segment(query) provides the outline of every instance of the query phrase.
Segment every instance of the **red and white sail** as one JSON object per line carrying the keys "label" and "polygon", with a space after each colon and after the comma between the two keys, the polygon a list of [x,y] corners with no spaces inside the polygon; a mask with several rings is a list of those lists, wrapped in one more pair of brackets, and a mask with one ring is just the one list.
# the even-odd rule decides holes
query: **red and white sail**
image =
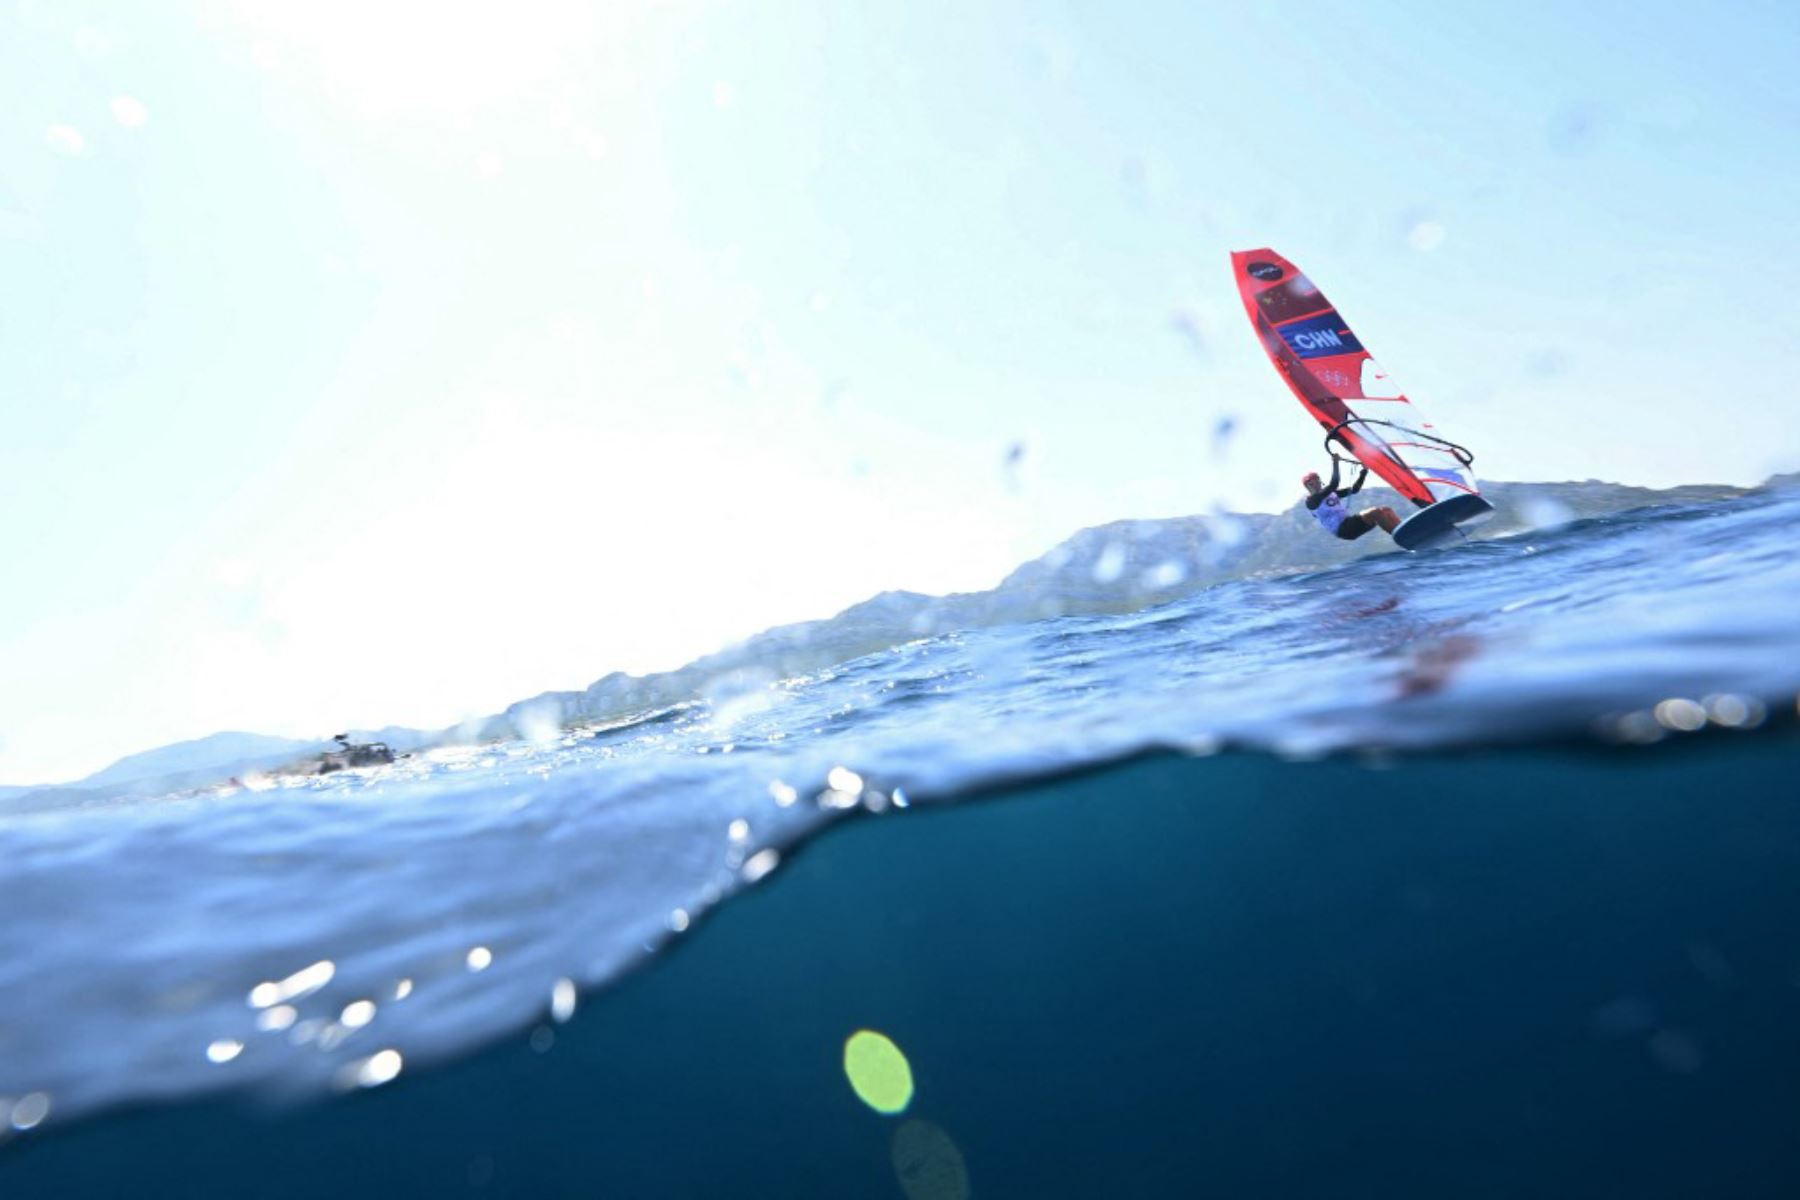
{"label": "red and white sail", "polygon": [[1248,314],[1269,357],[1303,406],[1340,444],[1399,493],[1422,507],[1459,495],[1480,495],[1467,452],[1444,438],[1374,360],[1338,312],[1314,284],[1289,261],[1267,248],[1232,253],[1233,273]]}

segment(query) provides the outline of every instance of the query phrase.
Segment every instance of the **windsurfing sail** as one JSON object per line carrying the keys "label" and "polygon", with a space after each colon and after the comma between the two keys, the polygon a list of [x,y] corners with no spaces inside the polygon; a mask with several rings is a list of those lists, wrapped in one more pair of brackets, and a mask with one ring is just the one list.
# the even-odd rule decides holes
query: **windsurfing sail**
{"label": "windsurfing sail", "polygon": [[1326,447],[1336,459],[1344,449],[1419,508],[1459,498],[1429,522],[1447,535],[1449,526],[1490,514],[1493,508],[1482,498],[1471,469],[1473,457],[1466,449],[1444,438],[1379,366],[1325,295],[1288,260],[1268,248],[1232,253],[1233,270],[1244,305],[1266,352],[1304,408],[1326,429]]}

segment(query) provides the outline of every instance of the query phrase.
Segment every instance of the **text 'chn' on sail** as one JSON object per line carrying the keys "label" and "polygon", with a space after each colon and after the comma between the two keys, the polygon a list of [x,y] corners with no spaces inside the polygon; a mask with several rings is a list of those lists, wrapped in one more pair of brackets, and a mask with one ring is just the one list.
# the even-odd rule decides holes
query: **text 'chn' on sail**
{"label": "text 'chn' on sail", "polygon": [[1480,521],[1493,513],[1470,469],[1474,458],[1467,450],[1443,437],[1378,365],[1324,294],[1288,260],[1267,248],[1232,253],[1233,273],[1248,314],[1266,352],[1303,407],[1326,429],[1326,448],[1335,457],[1344,448],[1419,509],[1393,532],[1395,543],[1413,551],[1457,539],[1456,526]]}

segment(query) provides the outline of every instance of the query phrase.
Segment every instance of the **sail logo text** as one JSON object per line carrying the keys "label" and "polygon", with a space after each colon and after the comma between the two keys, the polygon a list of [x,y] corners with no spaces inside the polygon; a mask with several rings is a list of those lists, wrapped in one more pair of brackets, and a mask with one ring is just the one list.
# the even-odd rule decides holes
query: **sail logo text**
{"label": "sail logo text", "polygon": [[1360,343],[1334,310],[1320,315],[1278,327],[1279,333],[1288,346],[1300,357],[1304,359],[1355,353],[1362,350]]}

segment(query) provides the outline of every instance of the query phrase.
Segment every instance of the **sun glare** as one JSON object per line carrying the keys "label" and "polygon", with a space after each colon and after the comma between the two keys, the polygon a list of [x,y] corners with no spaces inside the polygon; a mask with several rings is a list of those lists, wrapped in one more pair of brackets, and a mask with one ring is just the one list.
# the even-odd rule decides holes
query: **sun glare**
{"label": "sun glare", "polygon": [[548,93],[554,81],[603,67],[620,49],[634,22],[652,3],[587,4],[576,0],[537,0],[519,5],[441,4],[417,0],[316,0],[302,5],[266,0],[219,0],[212,13],[250,38],[249,56],[259,67],[310,81],[335,102],[366,120],[424,115],[465,116],[490,107],[511,106]]}

